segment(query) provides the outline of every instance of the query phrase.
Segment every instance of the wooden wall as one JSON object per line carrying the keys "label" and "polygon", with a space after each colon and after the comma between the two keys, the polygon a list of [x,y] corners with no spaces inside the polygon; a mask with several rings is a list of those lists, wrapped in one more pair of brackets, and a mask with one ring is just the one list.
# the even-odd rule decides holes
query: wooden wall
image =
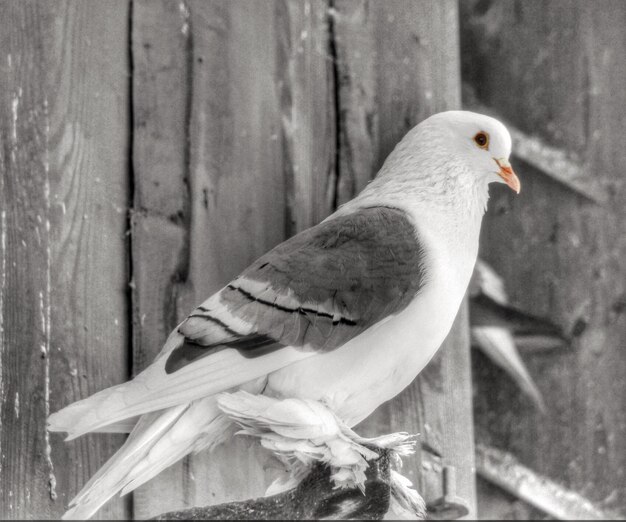
{"label": "wooden wall", "polygon": [[[135,205],[133,221],[134,322],[137,328],[133,348],[137,370],[154,357],[169,330],[197,304],[218,289],[260,255],[292,233],[317,223],[331,211],[334,202],[335,172],[335,133],[332,64],[327,51],[327,6],[320,2],[191,2],[180,4],[145,0],[133,3],[133,56]],[[214,456],[202,455],[186,459],[152,481],[135,494],[135,515],[140,518],[188,505],[201,505],[262,495],[266,486],[264,454],[248,441],[240,438]]]}
{"label": "wooden wall", "polygon": [[[319,221],[365,186],[404,131],[431,113],[461,106],[461,73],[477,99],[525,132],[573,155],[604,199],[596,202],[569,189],[528,164],[516,163],[524,187],[519,197],[495,187],[482,239],[482,254],[504,277],[514,305],[553,320],[572,338],[568,351],[522,353],[546,400],[549,415],[539,416],[497,370],[475,358],[477,438],[515,452],[525,463],[609,507],[626,509],[626,434],[626,262],[623,128],[626,122],[626,6],[622,1],[508,0],[309,0],[171,0],[4,1],[0,10],[0,518],[55,518],[70,498],[121,443],[122,436],[88,436],[67,444],[45,431],[45,414],[131,376],[150,362],[170,329],[194,306],[264,251],[292,234]],[[403,429],[420,432],[437,455],[419,453],[404,469],[430,501],[441,495],[438,470],[445,464],[457,468],[458,492],[474,514],[473,433],[466,315],[464,309],[445,347],[421,377],[393,402],[382,407],[358,429],[367,434]],[[175,465],[127,499],[111,501],[98,515],[102,518],[145,517],[186,505],[212,503],[260,494],[272,472],[270,460],[239,438],[214,457],[195,456]]]}
{"label": "wooden wall", "polygon": [[[192,306],[217,289],[259,255],[293,233],[313,225],[361,190],[405,131],[431,113],[460,105],[457,5],[452,1],[397,1],[384,4],[358,1],[267,2],[190,2],[179,4],[136,0],[133,6],[132,20],[134,136],[133,160],[135,181],[132,246],[134,282],[134,358],[136,371],[151,359],[169,331]],[[360,428],[363,432],[380,433],[402,429],[423,433],[430,426],[430,441],[459,472],[459,490],[473,508],[473,462],[468,343],[463,316],[452,342],[430,374]],[[140,518],[187,505],[199,505],[241,499],[262,494],[276,470],[264,454],[246,440],[237,440],[216,454],[191,457],[166,471],[134,495],[134,514]],[[407,465],[406,473],[419,482],[422,476],[419,455]],[[437,473],[429,481],[432,501],[441,494]],[[442,383],[458,383],[455,397],[444,391]]]}
{"label": "wooden wall", "polygon": [[[46,415],[71,402],[128,378],[130,323],[129,319],[127,214],[130,180],[129,14],[127,2],[24,2],[0,2],[0,401],[0,517],[5,518],[59,518],[65,503],[123,440],[118,436],[90,436],[65,445],[59,436],[46,434]],[[120,518],[130,515],[126,502],[116,500],[102,510],[103,518]]]}
{"label": "wooden wall", "polygon": [[587,185],[599,186],[605,200],[594,201],[555,182],[550,175],[521,162],[513,164],[522,180],[522,192],[518,198],[503,191],[494,192],[482,237],[482,254],[503,276],[513,304],[527,311],[550,318],[563,328],[571,340],[567,351],[522,353],[546,400],[548,411],[544,417],[530,406],[497,370],[477,357],[475,368],[478,387],[475,403],[477,439],[514,452],[527,465],[580,492],[607,508],[626,510],[626,258],[626,201],[624,129],[626,122],[626,4],[620,1],[602,0],[595,2],[546,1],[462,2],[463,75],[482,104],[491,107],[528,134],[567,152],[582,167]]}

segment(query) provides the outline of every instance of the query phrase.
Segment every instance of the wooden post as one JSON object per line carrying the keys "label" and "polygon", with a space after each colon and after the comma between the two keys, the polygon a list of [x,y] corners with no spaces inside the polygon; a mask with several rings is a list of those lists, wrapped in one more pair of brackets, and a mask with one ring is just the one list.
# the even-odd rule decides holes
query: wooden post
{"label": "wooden post", "polygon": [[606,501],[603,507],[626,510],[623,488],[626,472],[626,298],[626,201],[624,129],[626,114],[626,33],[626,3],[604,0],[596,2],[464,2],[463,44],[466,75],[482,104],[494,108],[526,133],[578,155],[586,175],[607,194],[606,201],[594,202],[558,184],[545,172],[522,163],[514,164],[523,185],[519,198],[495,189],[483,236],[485,258],[503,277],[513,304],[538,315],[549,317],[571,337],[570,350],[529,355],[525,359],[546,401],[548,416],[542,417],[495,371],[480,366],[476,410],[479,441],[511,451],[527,466],[596,501]]}
{"label": "wooden post", "polygon": [[[0,519],[59,518],[67,502],[122,442],[122,437],[94,435],[66,444],[59,435],[46,433],[46,414],[99,390],[127,379],[129,325],[127,309],[127,228],[129,112],[128,2],[1,2],[0,8],[0,273]],[[125,500],[114,500],[100,514],[105,518],[127,518],[129,513]]]}

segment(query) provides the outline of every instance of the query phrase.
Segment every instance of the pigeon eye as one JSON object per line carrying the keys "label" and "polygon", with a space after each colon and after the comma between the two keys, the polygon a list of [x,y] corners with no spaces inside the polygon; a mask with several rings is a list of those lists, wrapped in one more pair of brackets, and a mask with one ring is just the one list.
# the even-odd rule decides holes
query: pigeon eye
{"label": "pigeon eye", "polygon": [[480,132],[475,135],[473,139],[477,146],[483,149],[487,150],[489,146],[489,135],[484,132]]}

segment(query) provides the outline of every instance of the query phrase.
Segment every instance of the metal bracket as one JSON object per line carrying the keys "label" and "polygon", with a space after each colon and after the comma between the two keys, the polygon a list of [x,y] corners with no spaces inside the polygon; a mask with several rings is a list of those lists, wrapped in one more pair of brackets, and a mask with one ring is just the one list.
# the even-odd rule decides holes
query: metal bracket
{"label": "metal bracket", "polygon": [[458,519],[469,514],[469,508],[467,502],[456,495],[456,467],[448,465],[443,467],[442,474],[442,485],[443,495],[434,501],[427,503],[427,518],[431,520],[451,520]]}

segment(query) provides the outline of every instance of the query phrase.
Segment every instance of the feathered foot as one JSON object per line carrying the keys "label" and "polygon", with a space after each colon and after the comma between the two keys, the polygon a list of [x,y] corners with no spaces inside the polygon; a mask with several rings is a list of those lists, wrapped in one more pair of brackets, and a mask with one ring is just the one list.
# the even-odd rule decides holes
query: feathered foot
{"label": "feathered foot", "polygon": [[[243,428],[238,433],[258,437],[263,447],[272,451],[285,465],[289,471],[289,477],[274,482],[267,490],[266,495],[273,495],[296,487],[309,472],[315,463],[321,462],[330,467],[332,480],[336,488],[358,488],[364,491],[368,461],[379,458],[375,448],[388,450],[397,468],[401,467],[401,457],[413,453],[416,441],[415,437],[403,432],[368,438],[361,437],[345,424],[325,405],[318,401],[303,399],[278,399],[239,391],[234,393],[221,393],[217,399],[219,408]],[[391,471],[391,491],[397,511],[420,515],[424,513],[424,502],[416,491],[411,488],[411,482],[396,471]]]}

